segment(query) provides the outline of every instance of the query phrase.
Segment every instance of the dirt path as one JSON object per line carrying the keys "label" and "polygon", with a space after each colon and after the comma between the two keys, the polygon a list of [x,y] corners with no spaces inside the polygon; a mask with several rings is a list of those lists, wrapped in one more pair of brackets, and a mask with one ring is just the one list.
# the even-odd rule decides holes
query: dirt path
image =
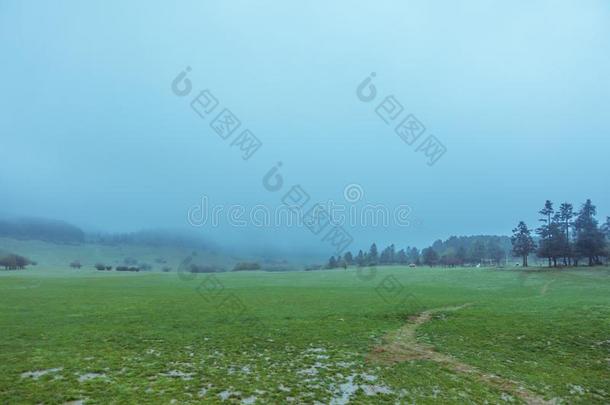
{"label": "dirt path", "polygon": [[466,304],[460,306],[435,309],[423,312],[416,316],[410,317],[408,323],[396,331],[388,333],[384,338],[384,344],[375,348],[367,355],[367,360],[374,363],[386,364],[393,364],[406,361],[417,360],[427,360],[439,363],[455,372],[472,375],[480,381],[520,399],[529,404],[553,404],[542,397],[528,390],[517,382],[491,374],[486,374],[474,367],[460,361],[449,355],[438,352],[431,345],[417,341],[416,329],[421,325],[429,321],[435,313],[460,310],[472,304]]}

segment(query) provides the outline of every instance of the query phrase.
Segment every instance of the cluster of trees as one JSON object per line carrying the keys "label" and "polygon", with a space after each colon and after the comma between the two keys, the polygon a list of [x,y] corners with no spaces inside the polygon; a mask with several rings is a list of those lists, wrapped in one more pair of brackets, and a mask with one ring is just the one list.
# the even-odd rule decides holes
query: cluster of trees
{"label": "cluster of trees", "polygon": [[71,268],[80,269],[82,266],[81,262],[78,260],[74,260],[76,261],[72,261],[69,265]]}
{"label": "cluster of trees", "polygon": [[359,266],[390,265],[394,264],[405,265],[423,265],[432,266],[441,265],[451,267],[455,266],[472,265],[481,263],[498,264],[504,262],[511,245],[510,238],[503,236],[493,236],[483,235],[481,236],[463,236],[459,237],[453,236],[444,241],[440,240],[435,241],[430,247],[424,248],[421,252],[415,247],[409,247],[396,251],[395,245],[388,246],[379,253],[377,246],[374,242],[366,253],[361,250],[354,256],[351,252],[347,252],[341,257],[331,256],[325,268],[329,269],[345,267],[353,265]]}
{"label": "cluster of trees", "polygon": [[598,210],[588,198],[579,211],[575,212],[572,204],[566,202],[561,204],[557,210],[549,199],[545,202],[544,207],[539,211],[541,224],[535,231],[538,236],[537,240],[532,236],[532,232],[522,220],[513,231],[512,241],[513,253],[518,256],[522,257],[523,266],[528,266],[528,256],[534,253],[539,257],[547,259],[549,267],[578,265],[581,259],[586,259],[589,266],[597,265],[602,263],[602,257],[608,258],[610,251],[608,244],[610,240],[610,217],[606,217],[606,222],[600,226],[596,216]]}
{"label": "cluster of trees", "polygon": [[[116,269],[116,271],[124,271],[137,272],[141,271],[139,267],[129,266],[117,266]],[[110,270],[112,269],[110,266]],[[100,270],[99,267],[98,270]]]}
{"label": "cluster of trees", "polygon": [[7,255],[0,257],[0,267],[4,267],[5,270],[14,270],[23,269],[29,265],[34,265],[36,263],[27,258],[16,254],[7,254]]}
{"label": "cluster of trees", "polygon": [[82,230],[75,226],[62,221],[32,218],[26,218],[9,221],[7,220],[0,220],[0,237],[6,237],[23,240],[39,240],[56,243],[69,244],[76,244],[84,242],[85,238],[85,234]]}
{"label": "cluster of trees", "polygon": [[380,265],[403,264],[420,264],[420,253],[418,249],[414,247],[409,247],[397,251],[394,244],[387,247],[379,253],[376,243],[373,243],[367,252],[360,251],[355,255],[348,251],[342,256],[331,256],[326,266],[327,269],[340,268],[346,268],[349,266],[355,265],[359,267]]}
{"label": "cluster of trees", "polygon": [[191,263],[193,264],[188,265],[185,270],[191,273],[212,273],[223,272],[226,270],[220,266],[212,265],[197,264]]}
{"label": "cluster of trees", "polygon": [[238,263],[234,266],[232,271],[252,271],[259,270],[261,269],[261,265],[259,263],[255,262],[242,262]]}
{"label": "cluster of trees", "polygon": [[453,267],[453,266],[476,265],[484,263],[491,265],[499,265],[505,262],[510,248],[510,239],[504,236],[482,235],[476,236],[453,236],[444,241],[440,240],[435,241],[431,246],[422,250],[422,263],[429,266],[439,265]]}

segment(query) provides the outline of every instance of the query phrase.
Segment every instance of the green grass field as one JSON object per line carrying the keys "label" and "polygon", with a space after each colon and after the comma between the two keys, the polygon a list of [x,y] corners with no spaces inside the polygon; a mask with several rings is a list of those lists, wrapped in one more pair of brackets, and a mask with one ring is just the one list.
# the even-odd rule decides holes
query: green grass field
{"label": "green grass field", "polygon": [[[76,271],[38,265],[22,272],[0,272],[0,403],[61,403],[80,400],[86,403],[195,403],[199,402],[268,403],[460,403],[540,402],[544,400],[568,403],[610,403],[610,271],[606,268],[543,272],[485,269],[441,269],[390,267],[377,269],[274,273],[262,272],[225,273],[191,278],[174,273],[132,273]],[[428,319],[412,317],[430,310]]]}

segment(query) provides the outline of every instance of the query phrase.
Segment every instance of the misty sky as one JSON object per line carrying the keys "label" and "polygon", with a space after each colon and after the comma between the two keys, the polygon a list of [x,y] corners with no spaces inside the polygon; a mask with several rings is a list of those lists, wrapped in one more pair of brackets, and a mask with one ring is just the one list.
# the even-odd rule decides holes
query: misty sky
{"label": "misty sky", "polygon": [[[298,2],[196,1],[153,5],[149,2],[5,1],[0,1],[0,215],[60,218],[91,229],[126,231],[146,228],[187,226],[187,211],[205,195],[211,204],[278,207],[282,193],[272,193],[262,187],[262,177],[279,161],[286,186],[300,184],[317,201],[344,202],[344,187],[356,183],[365,191],[361,204],[409,205],[411,226],[359,227],[351,229],[356,249],[375,241],[421,246],[454,234],[508,234],[520,218],[535,226],[536,212],[547,199],[579,203],[590,197],[598,207],[600,218],[610,214],[610,162],[610,3],[606,1],[446,1],[378,1],[365,3],[316,1]],[[208,126],[213,116],[202,119],[189,107],[194,95],[208,88],[224,108],[229,108],[264,144],[248,161]],[[433,133],[448,150],[431,168],[416,145],[409,146],[375,114],[376,105],[391,94],[426,126],[424,137]],[[324,248],[324,243],[304,229],[236,227],[197,228],[219,242]],[[171,90],[171,82],[188,65],[194,93],[178,98]],[[368,104],[357,99],[356,88],[373,71],[378,98]]]}

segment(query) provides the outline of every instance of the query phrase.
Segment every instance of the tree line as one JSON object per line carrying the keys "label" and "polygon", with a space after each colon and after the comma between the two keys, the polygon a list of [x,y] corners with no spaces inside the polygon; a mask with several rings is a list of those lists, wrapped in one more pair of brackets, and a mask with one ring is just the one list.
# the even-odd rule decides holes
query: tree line
{"label": "tree line", "polygon": [[602,257],[608,259],[610,252],[608,244],[610,240],[610,217],[606,217],[606,222],[600,226],[596,218],[597,212],[596,206],[588,199],[581,206],[579,210],[575,211],[571,203],[564,202],[556,209],[550,200],[546,201],[543,208],[538,212],[540,216],[539,220],[540,226],[534,230],[537,236],[537,240],[532,236],[532,232],[524,221],[520,221],[514,230],[511,238],[513,254],[522,258],[523,267],[528,267],[528,257],[535,253],[538,257],[548,259],[548,267],[567,266],[578,266],[581,260],[587,260],[587,265],[592,266],[602,264]]}
{"label": "tree line", "polygon": [[361,267],[380,265],[403,264],[408,264],[413,263],[420,264],[420,251],[415,247],[408,247],[396,251],[395,245],[393,244],[385,248],[380,253],[375,242],[370,247],[368,251],[359,250],[357,254],[353,254],[349,251],[342,256],[331,256],[328,261],[326,268],[330,269],[355,265]]}
{"label": "tree line", "polygon": [[596,219],[597,208],[588,198],[576,212],[572,203],[564,202],[556,209],[552,201],[547,200],[539,213],[540,226],[532,231],[523,220],[519,222],[511,237],[490,235],[451,237],[445,241],[439,240],[420,251],[415,247],[397,250],[393,244],[379,251],[375,242],[366,252],[361,250],[355,255],[348,251],[342,256],[331,256],[324,268],[330,269],[350,266],[398,265],[459,266],[484,264],[493,265],[507,264],[509,257],[521,257],[524,268],[528,266],[530,256],[534,254],[538,257],[546,259],[549,267],[566,266],[578,266],[585,260],[589,266],[603,264],[603,259],[610,260],[610,216],[602,224]]}
{"label": "tree line", "polygon": [[361,250],[355,255],[348,251],[342,256],[330,257],[325,267],[329,269],[345,267],[355,265],[359,267],[381,265],[420,265],[435,266],[439,265],[448,267],[470,265],[476,265],[481,263],[500,264],[504,262],[510,247],[510,238],[502,236],[479,235],[481,236],[453,236],[444,241],[438,240],[428,247],[421,250],[415,247],[408,247],[396,251],[394,243],[379,252],[376,242],[372,244],[367,252]]}

